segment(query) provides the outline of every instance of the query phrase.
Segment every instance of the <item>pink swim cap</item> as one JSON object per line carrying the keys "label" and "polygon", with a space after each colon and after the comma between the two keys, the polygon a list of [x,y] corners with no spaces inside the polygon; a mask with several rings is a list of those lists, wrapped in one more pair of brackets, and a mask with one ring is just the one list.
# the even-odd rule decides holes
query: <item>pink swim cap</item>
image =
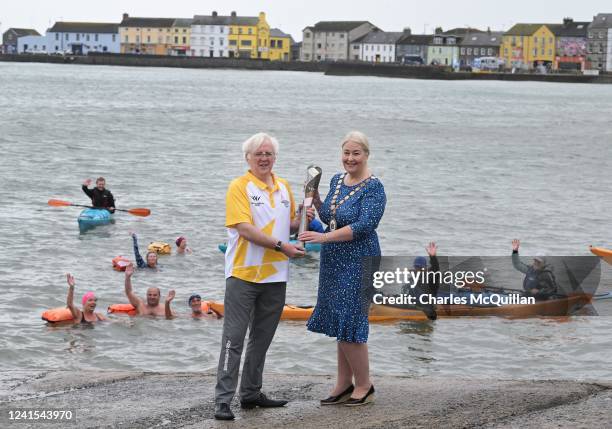
{"label": "pink swim cap", "polygon": [[85,306],[86,302],[91,298],[95,299],[95,295],[93,292],[89,291],[83,295],[82,301],[82,305]]}
{"label": "pink swim cap", "polygon": [[181,236],[176,239],[176,246],[179,247],[180,247],[180,246],[182,242],[182,241],[186,240],[184,236]]}

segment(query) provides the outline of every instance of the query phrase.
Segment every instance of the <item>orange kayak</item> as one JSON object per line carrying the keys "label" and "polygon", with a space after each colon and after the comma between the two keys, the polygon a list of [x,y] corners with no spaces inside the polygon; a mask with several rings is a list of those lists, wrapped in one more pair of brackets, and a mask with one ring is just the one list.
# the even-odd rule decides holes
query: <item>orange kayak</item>
{"label": "orange kayak", "polygon": [[600,257],[606,262],[609,264],[612,264],[612,250],[603,248],[590,246],[590,251],[594,254]]}
{"label": "orange kayak", "polygon": [[[127,314],[131,316],[136,316],[136,311],[135,307],[128,303],[124,303],[122,304],[113,304],[108,307],[107,313],[111,314],[116,313]],[[207,313],[211,307],[209,304],[209,301],[202,301],[202,311]]]}
{"label": "orange kayak", "polygon": [[[565,316],[570,315],[592,301],[592,295],[581,294],[563,298],[539,301],[534,304],[518,304],[484,307],[480,307],[465,305],[436,305],[437,316],[442,318],[468,316],[477,317],[486,317],[490,316],[520,318],[543,316]],[[407,309],[384,305],[373,304],[370,309],[369,322],[389,322],[403,320],[427,320],[426,316],[422,311],[415,309]],[[308,320],[313,311],[314,307],[304,307],[289,305],[285,305],[280,320]],[[209,301],[210,307],[223,315],[224,305],[213,301]]]}

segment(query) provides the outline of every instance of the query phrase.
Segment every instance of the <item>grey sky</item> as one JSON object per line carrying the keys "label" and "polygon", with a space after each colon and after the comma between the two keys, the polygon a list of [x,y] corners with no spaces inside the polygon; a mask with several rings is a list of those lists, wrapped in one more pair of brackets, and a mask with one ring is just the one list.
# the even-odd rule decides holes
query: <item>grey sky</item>
{"label": "grey sky", "polygon": [[260,11],[266,11],[269,24],[293,35],[296,40],[301,40],[301,29],[320,20],[367,20],[387,31],[400,31],[405,27],[411,27],[414,33],[421,33],[426,29],[430,34],[437,25],[446,29],[466,25],[485,29],[489,26],[494,30],[506,29],[517,22],[560,22],[566,15],[578,20],[590,21],[596,13],[612,13],[612,2],[608,0],[557,1],[549,0],[542,1],[532,0],[495,1],[487,0],[463,1],[442,0],[434,1],[368,0],[310,0],[306,1],[274,0],[251,0],[207,1],[183,0],[169,1],[139,0],[121,1],[117,0],[95,1],[60,0],[46,1],[18,0],[4,3],[0,11],[0,31],[12,27],[36,28],[41,34],[56,20],[79,21],[119,22],[124,11],[133,16],[166,17],[191,17],[195,14],[209,14],[215,9],[221,14],[229,14],[233,9],[240,15],[256,15]]}

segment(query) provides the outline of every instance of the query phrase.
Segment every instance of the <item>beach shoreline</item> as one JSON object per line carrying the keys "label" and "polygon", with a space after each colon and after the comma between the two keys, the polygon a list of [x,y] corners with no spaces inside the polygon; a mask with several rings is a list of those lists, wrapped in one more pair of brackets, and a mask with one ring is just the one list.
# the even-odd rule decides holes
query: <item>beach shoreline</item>
{"label": "beach shoreline", "polygon": [[[318,401],[326,395],[334,383],[333,376],[297,375],[267,373],[264,378],[264,391],[271,396],[290,400],[289,406],[278,409],[241,410],[236,398],[232,406],[237,418],[232,427],[248,428],[271,427],[372,428],[427,427],[509,427],[540,428],[552,425],[556,427],[589,428],[603,427],[612,417],[612,381],[585,381],[563,380],[529,381],[447,377],[408,377],[374,376],[373,381],[377,390],[375,404],[353,409],[341,406],[321,407]],[[124,427],[137,428],[165,426],[170,427],[226,427],[228,423],[213,420],[213,394],[216,376],[212,373],[155,373],[128,371],[55,371],[3,371],[0,404],[3,426],[32,427],[41,423],[8,422],[8,411],[22,408],[35,409],[50,408],[75,410],[78,427]]]}

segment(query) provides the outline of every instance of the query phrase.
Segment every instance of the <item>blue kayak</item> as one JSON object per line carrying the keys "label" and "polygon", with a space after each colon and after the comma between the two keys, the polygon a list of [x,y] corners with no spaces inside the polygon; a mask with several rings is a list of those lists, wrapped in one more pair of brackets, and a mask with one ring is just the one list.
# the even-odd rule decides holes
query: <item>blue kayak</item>
{"label": "blue kayak", "polygon": [[88,208],[83,210],[80,214],[78,218],[78,222],[79,228],[82,232],[93,228],[97,226],[111,223],[112,218],[112,214],[108,210],[104,209],[98,209]]}
{"label": "blue kayak", "polygon": [[[319,243],[307,243],[305,248],[307,252],[320,252],[321,248],[321,244]],[[218,245],[218,249],[222,252],[225,253],[227,249],[227,245],[228,244],[224,243]],[[297,244],[297,240],[291,240],[289,241],[293,244]]]}

